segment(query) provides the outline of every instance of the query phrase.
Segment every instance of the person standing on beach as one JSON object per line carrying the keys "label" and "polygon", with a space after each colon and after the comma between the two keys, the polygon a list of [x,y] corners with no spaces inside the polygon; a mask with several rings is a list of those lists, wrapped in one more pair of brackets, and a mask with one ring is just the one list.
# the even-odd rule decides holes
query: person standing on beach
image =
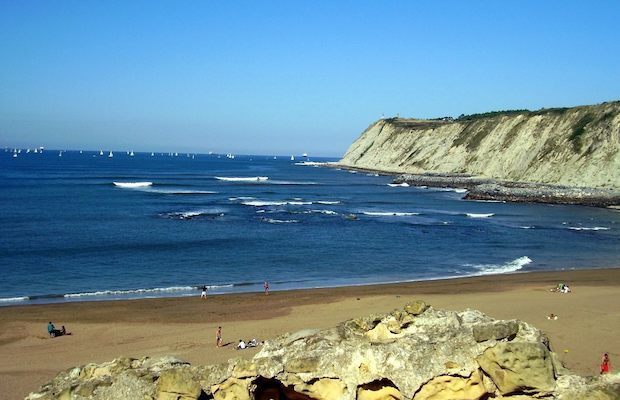
{"label": "person standing on beach", "polygon": [[268,295],[269,293],[269,284],[266,280],[264,283],[264,289],[265,295]]}
{"label": "person standing on beach", "polygon": [[216,331],[216,347],[221,347],[222,343],[222,329],[219,325]]}
{"label": "person standing on beach", "polygon": [[608,353],[604,353],[604,355],[603,355],[600,367],[600,374],[606,374],[610,372],[610,359]]}
{"label": "person standing on beach", "polygon": [[207,286],[205,285],[203,285],[201,295],[201,299],[206,299],[207,297]]}

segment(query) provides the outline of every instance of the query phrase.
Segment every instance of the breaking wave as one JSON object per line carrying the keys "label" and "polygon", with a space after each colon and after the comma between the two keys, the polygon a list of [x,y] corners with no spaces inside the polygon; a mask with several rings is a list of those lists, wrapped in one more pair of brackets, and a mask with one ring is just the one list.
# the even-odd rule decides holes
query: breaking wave
{"label": "breaking wave", "polygon": [[217,217],[224,216],[224,209],[198,209],[196,210],[182,211],[176,212],[172,212],[160,214],[160,215],[168,218],[185,220],[186,219],[192,219],[202,217]]}
{"label": "breaking wave", "polygon": [[332,205],[339,204],[342,202],[338,201],[317,201],[314,203],[324,205]]}
{"label": "breaking wave", "polygon": [[122,188],[139,188],[148,187],[153,185],[153,182],[113,182],[114,186],[116,186]]}
{"label": "breaking wave", "polygon": [[369,216],[412,216],[419,215],[419,213],[413,212],[379,212],[363,211],[362,214]]}
{"label": "breaking wave", "polygon": [[470,218],[487,218],[491,217],[495,215],[494,213],[466,213],[466,216]]}
{"label": "breaking wave", "polygon": [[466,267],[470,267],[475,269],[478,271],[475,275],[485,275],[506,273],[513,272],[517,271],[521,269],[526,265],[530,264],[532,261],[528,256],[524,256],[516,259],[503,264],[465,264]]}
{"label": "breaking wave", "polygon": [[280,224],[297,223],[300,221],[296,220],[281,220],[269,218],[261,218],[262,221],[273,224]]}
{"label": "breaking wave", "polygon": [[26,296],[21,296],[23,297],[2,298],[0,298],[0,303],[6,303],[21,302],[29,300],[30,298]]}
{"label": "breaking wave", "polygon": [[410,185],[408,183],[404,182],[402,183],[388,183],[387,185],[391,187],[409,187]]}
{"label": "breaking wave", "polygon": [[610,228],[608,227],[594,226],[596,227],[568,227],[568,229],[578,231],[593,231],[606,230],[610,230]]}
{"label": "breaking wave", "polygon": [[245,177],[223,177],[215,176],[214,178],[218,180],[232,182],[252,182],[267,181],[269,178],[265,176]]}

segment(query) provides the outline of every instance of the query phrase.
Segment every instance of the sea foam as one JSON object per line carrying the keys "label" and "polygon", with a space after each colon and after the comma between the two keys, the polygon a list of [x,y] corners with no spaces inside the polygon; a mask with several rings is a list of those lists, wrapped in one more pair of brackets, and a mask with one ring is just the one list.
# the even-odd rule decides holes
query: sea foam
{"label": "sea foam", "polygon": [[223,177],[215,176],[214,178],[218,180],[232,182],[254,182],[267,181],[269,178],[265,176],[243,177]]}
{"label": "sea foam", "polygon": [[465,266],[475,268],[473,269],[477,270],[476,275],[485,275],[506,273],[513,272],[517,271],[521,269],[526,265],[530,264],[532,261],[529,257],[523,256],[516,259],[503,264],[465,264]]}
{"label": "sea foam", "polygon": [[412,216],[419,215],[419,213],[413,212],[399,212],[383,211],[379,212],[369,211],[363,211],[362,214],[369,216]]}
{"label": "sea foam", "polygon": [[113,182],[114,185],[121,188],[139,188],[148,187],[153,185],[153,182]]}
{"label": "sea foam", "polygon": [[606,230],[610,230],[610,228],[608,227],[594,226],[596,227],[568,227],[568,229],[578,231],[593,231]]}
{"label": "sea foam", "polygon": [[466,216],[470,218],[487,218],[491,217],[495,215],[494,213],[466,213]]}

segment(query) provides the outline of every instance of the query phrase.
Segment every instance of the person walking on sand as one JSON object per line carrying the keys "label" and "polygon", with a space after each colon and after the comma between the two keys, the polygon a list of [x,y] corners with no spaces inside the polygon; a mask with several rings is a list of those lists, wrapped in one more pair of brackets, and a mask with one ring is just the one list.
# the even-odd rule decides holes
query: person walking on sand
{"label": "person walking on sand", "polygon": [[222,329],[219,325],[216,331],[216,347],[221,347],[222,345]]}
{"label": "person walking on sand", "polygon": [[269,295],[269,285],[268,281],[265,281],[264,284],[264,291],[265,295]]}
{"label": "person walking on sand", "polygon": [[610,360],[609,355],[608,353],[604,353],[604,355],[603,355],[600,367],[600,374],[606,374],[610,372]]}
{"label": "person walking on sand", "polygon": [[207,286],[205,285],[203,285],[201,295],[201,299],[206,299],[207,297]]}

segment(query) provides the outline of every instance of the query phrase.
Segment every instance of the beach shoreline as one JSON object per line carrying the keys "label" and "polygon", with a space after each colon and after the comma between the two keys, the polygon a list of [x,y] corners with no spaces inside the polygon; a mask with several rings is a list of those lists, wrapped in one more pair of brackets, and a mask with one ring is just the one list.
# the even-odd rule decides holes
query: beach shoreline
{"label": "beach shoreline", "polygon": [[[620,268],[587,269],[504,274],[401,283],[271,292],[269,296],[259,293],[226,294],[200,299],[199,292],[193,297],[62,303],[38,305],[0,306],[0,358],[13,361],[0,366],[0,390],[10,398],[21,398],[52,378],[62,370],[91,362],[105,362],[121,356],[138,358],[148,356],[174,355],[195,365],[220,363],[234,357],[251,358],[259,349],[234,351],[234,343],[254,337],[263,340],[288,332],[309,328],[327,328],[347,319],[396,309],[413,299],[423,299],[436,308],[459,310],[470,308],[477,309],[495,318],[524,320],[542,330],[549,336],[552,348],[572,371],[584,375],[595,375],[600,352],[608,351],[614,361],[618,356],[616,334],[620,328],[620,313],[613,300],[620,295]],[[46,326],[48,321],[65,326],[72,335],[51,339],[47,337]],[[574,293],[562,294],[548,291],[560,282],[569,283]],[[223,326],[224,348],[215,348],[215,328]],[[559,320],[549,320],[545,317],[552,312]]]}

